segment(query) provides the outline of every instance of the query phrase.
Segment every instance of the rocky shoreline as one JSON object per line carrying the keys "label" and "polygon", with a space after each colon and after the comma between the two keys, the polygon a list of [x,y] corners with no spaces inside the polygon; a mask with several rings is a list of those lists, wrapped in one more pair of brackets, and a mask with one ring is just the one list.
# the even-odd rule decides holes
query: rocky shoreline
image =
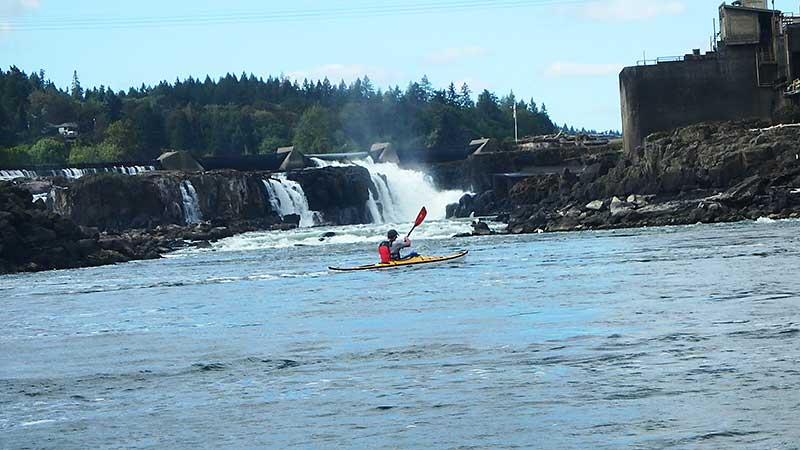
{"label": "rocky shoreline", "polygon": [[[280,216],[269,200],[264,182],[273,175],[268,172],[242,172],[226,170],[209,172],[154,172],[133,176],[114,174],[89,175],[77,180],[68,180],[60,177],[0,183],[0,274],[97,266],[146,259],[156,259],[169,252],[188,247],[210,247],[212,242],[246,232],[265,230],[281,231],[296,228],[302,218],[295,214]],[[308,186],[307,196],[309,203],[320,211],[320,219],[330,226],[369,222],[370,217],[365,203],[369,195],[370,177],[367,170],[359,167],[343,167],[306,170],[288,174],[289,178]],[[185,183],[190,183],[195,193],[197,223],[187,224],[184,201]],[[38,194],[35,203],[32,193]]]}
{"label": "rocky shoreline", "polygon": [[[458,204],[448,205],[448,217],[492,216],[508,225],[502,230],[491,230],[485,222],[473,222],[473,232],[460,236],[475,236],[607,229],[743,221],[765,217],[773,219],[800,218],[800,127],[771,127],[755,121],[700,124],[648,137],[646,145],[629,154],[602,153],[583,155],[579,165],[551,153],[545,159],[549,167],[562,167],[559,173],[540,171],[475,195],[465,195]],[[156,257],[189,246],[209,247],[211,242],[248,231],[292,229],[298,225],[300,216],[279,216],[263,190],[270,173],[220,171],[200,173],[163,172],[132,176],[108,174],[88,176],[76,181],[54,179],[0,183],[0,273],[95,266]],[[370,195],[370,175],[363,167],[329,168],[287,173],[288,179],[305,186],[308,202],[330,226],[370,222],[370,215],[365,204]],[[181,200],[182,186],[188,182],[197,190],[198,224],[187,224]],[[473,160],[471,170],[484,175],[491,170]],[[494,154],[484,159],[496,164],[504,155]],[[34,202],[31,193],[51,192]],[[522,164],[537,160],[515,155]]]}
{"label": "rocky shoreline", "polygon": [[[495,196],[492,203],[486,193],[462,200],[458,205],[451,205],[451,215],[458,216],[499,214],[498,219],[509,224],[501,233],[521,234],[528,233],[591,230],[729,222],[766,218],[777,219],[800,218],[800,127],[771,127],[761,122],[724,122],[701,124],[649,136],[646,145],[629,154],[622,154],[614,166],[600,166],[577,174],[565,168],[561,173],[527,177],[514,185],[505,196]],[[487,234],[481,228],[472,235]]]}
{"label": "rocky shoreline", "polygon": [[47,210],[42,201],[34,202],[30,191],[3,181],[0,185],[0,274],[99,266],[127,262],[135,260],[158,259],[164,254],[187,247],[207,247],[214,241],[246,232],[266,229],[263,221],[240,221],[234,224],[215,224],[207,222],[187,226],[175,225],[160,225],[150,229],[132,229],[118,232],[102,231],[95,227],[82,226],[63,216]]}

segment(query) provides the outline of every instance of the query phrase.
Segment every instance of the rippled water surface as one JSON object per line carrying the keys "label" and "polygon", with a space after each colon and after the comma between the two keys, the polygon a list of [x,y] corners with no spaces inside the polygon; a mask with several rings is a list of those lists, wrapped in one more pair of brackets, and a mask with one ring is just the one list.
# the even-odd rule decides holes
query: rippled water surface
{"label": "rippled water surface", "polygon": [[328,265],[358,265],[374,261],[381,228],[348,227],[326,243],[317,239],[324,230],[252,234],[221,241],[213,250],[184,252],[159,260],[109,267],[0,277],[0,448],[311,448],[800,449],[800,222],[788,221],[598,232],[446,239],[467,224],[434,222],[422,226],[415,250],[428,254],[447,254],[463,248],[471,250],[466,262],[393,271],[337,274],[328,272]]}

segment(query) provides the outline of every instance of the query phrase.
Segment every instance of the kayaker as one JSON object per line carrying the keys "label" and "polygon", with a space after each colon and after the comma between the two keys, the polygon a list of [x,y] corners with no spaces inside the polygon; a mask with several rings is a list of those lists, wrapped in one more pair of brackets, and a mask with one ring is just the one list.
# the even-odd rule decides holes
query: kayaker
{"label": "kayaker", "polygon": [[415,251],[405,257],[401,257],[400,250],[411,246],[411,242],[407,236],[401,241],[397,241],[398,235],[397,230],[391,229],[387,234],[388,240],[381,243],[379,247],[379,252],[381,259],[381,263],[387,263],[393,260],[402,260],[414,257],[419,256]]}

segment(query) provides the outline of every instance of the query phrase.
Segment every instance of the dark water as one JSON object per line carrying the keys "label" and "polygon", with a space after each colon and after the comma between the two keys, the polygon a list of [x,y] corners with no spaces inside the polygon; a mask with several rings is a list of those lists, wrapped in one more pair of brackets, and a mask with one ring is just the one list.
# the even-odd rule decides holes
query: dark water
{"label": "dark water", "polygon": [[423,241],[418,251],[442,254],[469,247],[471,257],[462,264],[376,273],[330,274],[325,269],[330,263],[359,264],[374,253],[373,241],[283,248],[261,235],[227,241],[222,249],[121,266],[1,277],[0,291],[0,448],[529,448],[558,449],[800,449],[800,222],[789,221],[606,232]]}

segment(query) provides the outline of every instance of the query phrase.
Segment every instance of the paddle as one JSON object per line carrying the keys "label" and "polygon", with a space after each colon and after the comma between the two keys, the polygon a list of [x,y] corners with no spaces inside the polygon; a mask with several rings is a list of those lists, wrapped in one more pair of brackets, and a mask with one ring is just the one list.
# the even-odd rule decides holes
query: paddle
{"label": "paddle", "polygon": [[423,206],[418,215],[415,221],[414,225],[407,235],[406,238],[408,238],[415,228],[419,226],[423,222],[427,215],[427,211],[425,207]]}

